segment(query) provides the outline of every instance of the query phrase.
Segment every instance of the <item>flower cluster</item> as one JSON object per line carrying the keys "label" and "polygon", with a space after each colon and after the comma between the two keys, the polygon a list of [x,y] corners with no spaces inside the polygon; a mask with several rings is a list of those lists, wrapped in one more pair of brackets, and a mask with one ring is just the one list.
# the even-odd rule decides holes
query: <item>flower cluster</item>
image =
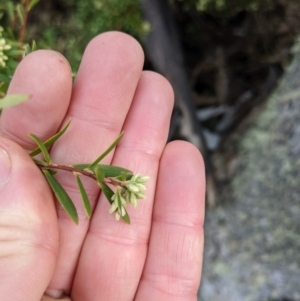
{"label": "flower cluster", "polygon": [[134,174],[130,180],[121,181],[119,184],[120,187],[117,187],[115,193],[111,199],[113,201],[109,210],[109,213],[115,213],[116,220],[119,220],[121,216],[124,217],[127,213],[125,207],[127,204],[131,204],[133,207],[137,207],[139,199],[143,199],[146,197],[145,192],[146,189],[145,184],[150,178],[147,176],[142,176],[138,174]]}
{"label": "flower cluster", "polygon": [[7,55],[3,52],[11,49],[11,45],[8,44],[6,40],[2,37],[2,32],[4,31],[2,27],[0,25],[0,67],[4,67],[3,68],[6,66],[6,62],[4,61],[8,60],[8,56]]}

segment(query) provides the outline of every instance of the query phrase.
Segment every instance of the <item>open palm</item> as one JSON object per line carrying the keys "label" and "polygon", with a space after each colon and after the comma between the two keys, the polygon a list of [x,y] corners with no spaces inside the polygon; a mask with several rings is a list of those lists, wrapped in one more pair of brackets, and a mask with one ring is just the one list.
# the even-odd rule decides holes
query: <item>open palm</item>
{"label": "open palm", "polygon": [[[9,93],[27,93],[31,98],[25,103],[4,110],[0,118],[0,157],[9,154],[11,163],[11,174],[0,186],[0,295],[2,301],[39,301],[44,293],[57,299],[66,294],[74,301],[128,300],[195,301],[200,279],[203,245],[204,196],[205,185],[203,163],[199,152],[189,143],[176,141],[165,145],[173,103],[173,92],[168,82],[161,76],[153,72],[143,71],[143,53],[139,44],[129,36],[115,31],[101,35],[92,40],[86,49],[76,80],[73,84],[69,65],[61,55],[52,51],[37,51],[27,56],[20,64],[11,82]],[[105,158],[105,163],[117,165],[150,177],[147,187],[147,198],[140,201],[138,208],[128,207],[131,225],[116,221],[113,215],[108,213],[110,206],[96,184],[88,179],[84,179],[93,208],[93,215],[91,219],[86,218],[74,177],[63,172],[56,175],[59,182],[64,186],[77,208],[79,216],[79,225],[75,225],[55,201],[43,176],[23,149],[32,150],[35,146],[27,133],[34,133],[44,141],[54,134],[70,117],[72,121],[67,133],[51,147],[51,156],[54,163],[63,164],[90,163],[124,130],[125,134],[115,151]],[[10,168],[4,165],[2,170]]]}

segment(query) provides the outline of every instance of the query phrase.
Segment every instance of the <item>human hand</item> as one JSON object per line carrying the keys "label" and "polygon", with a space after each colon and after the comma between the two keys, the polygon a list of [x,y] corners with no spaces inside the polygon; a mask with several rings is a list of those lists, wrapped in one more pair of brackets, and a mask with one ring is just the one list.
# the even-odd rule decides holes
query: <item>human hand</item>
{"label": "human hand", "polygon": [[[11,82],[9,93],[27,93],[31,98],[25,103],[4,110],[0,118],[0,291],[1,301],[39,301],[46,292],[42,300],[50,300],[67,295],[74,301],[127,300],[158,300],[162,301],[195,300],[200,280],[202,260],[205,181],[203,162],[198,150],[187,142],[177,141],[165,146],[173,103],[173,92],[168,82],[156,73],[143,71],[143,51],[135,40],[123,33],[111,32],[96,37],[87,47],[73,87],[69,65],[61,55],[52,51],[37,51],[27,56],[20,64]],[[66,189],[74,202],[79,214],[79,225],[75,225],[56,202],[42,174],[24,150],[32,150],[35,146],[27,133],[34,133],[44,141],[55,133],[69,118],[73,119],[65,135],[55,143],[51,150],[52,161],[59,164],[90,163],[124,130],[125,134],[114,153],[106,157],[104,163],[117,165],[151,177],[147,184],[147,198],[141,201],[136,209],[128,207],[131,225],[116,221],[114,215],[108,214],[109,204],[95,183],[89,179],[83,179],[93,207],[93,215],[90,220],[86,218],[78,189],[72,175],[58,173],[56,177]]]}

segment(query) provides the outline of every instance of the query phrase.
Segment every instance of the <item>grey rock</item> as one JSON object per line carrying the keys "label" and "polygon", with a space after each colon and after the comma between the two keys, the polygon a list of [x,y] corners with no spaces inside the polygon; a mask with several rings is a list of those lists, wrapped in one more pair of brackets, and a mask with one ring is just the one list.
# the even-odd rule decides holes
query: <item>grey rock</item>
{"label": "grey rock", "polygon": [[222,190],[218,206],[207,210],[205,226],[205,248],[203,272],[201,285],[198,296],[198,300],[205,301],[280,301],[287,300],[300,301],[300,54],[296,53],[292,63],[287,70],[277,89],[262,108],[252,114],[246,130],[242,128],[226,143],[225,148],[230,149],[234,145],[237,149],[237,156],[230,171],[231,180]]}

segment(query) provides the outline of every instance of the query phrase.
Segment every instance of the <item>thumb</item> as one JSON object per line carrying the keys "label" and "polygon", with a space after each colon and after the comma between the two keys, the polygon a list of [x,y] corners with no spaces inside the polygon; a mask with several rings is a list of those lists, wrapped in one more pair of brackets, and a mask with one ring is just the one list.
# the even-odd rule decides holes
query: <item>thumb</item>
{"label": "thumb", "polygon": [[9,140],[4,138],[0,138],[0,291],[1,301],[40,301],[43,294],[51,278],[55,264],[58,247],[58,230],[56,213],[52,194],[43,176],[32,160],[21,147]]}

